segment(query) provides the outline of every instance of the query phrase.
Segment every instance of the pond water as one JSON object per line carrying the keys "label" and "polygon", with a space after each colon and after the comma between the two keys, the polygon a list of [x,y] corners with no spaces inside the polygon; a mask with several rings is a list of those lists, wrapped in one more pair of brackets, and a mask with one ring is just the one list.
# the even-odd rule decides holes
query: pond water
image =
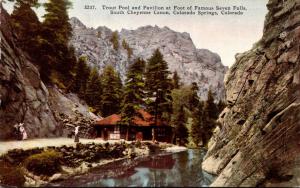
{"label": "pond water", "polygon": [[209,186],[212,182],[214,177],[206,172],[202,171],[201,166],[202,160],[205,154],[204,150],[194,150],[190,149],[188,150],[176,153],[163,153],[154,155],[140,159],[135,159],[135,163],[128,163],[128,160],[116,162],[113,166],[102,167],[98,169],[95,169],[87,174],[70,179],[51,186],[66,186],[101,187],[141,187],[182,186],[191,186],[196,187],[203,186],[201,187]]}

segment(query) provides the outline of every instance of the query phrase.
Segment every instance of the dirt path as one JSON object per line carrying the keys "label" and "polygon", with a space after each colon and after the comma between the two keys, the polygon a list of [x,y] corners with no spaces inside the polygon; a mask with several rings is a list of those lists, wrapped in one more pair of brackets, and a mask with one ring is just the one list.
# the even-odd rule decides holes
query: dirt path
{"label": "dirt path", "polygon": [[[40,139],[33,139],[22,141],[0,141],[0,155],[7,152],[9,150],[19,148],[25,149],[29,149],[37,147],[58,146],[66,145],[70,146],[71,145],[75,145],[74,140],[75,139],[69,138],[42,138]],[[85,144],[88,143],[94,142],[95,143],[105,143],[107,142],[112,143],[119,142],[121,141],[114,140],[104,141],[101,139],[80,139],[80,142]]]}

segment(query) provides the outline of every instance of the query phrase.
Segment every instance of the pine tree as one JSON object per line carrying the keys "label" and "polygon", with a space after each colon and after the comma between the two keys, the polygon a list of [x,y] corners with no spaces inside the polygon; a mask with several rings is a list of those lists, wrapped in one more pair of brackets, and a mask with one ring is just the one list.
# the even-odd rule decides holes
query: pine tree
{"label": "pine tree", "polygon": [[198,93],[199,88],[196,82],[192,82],[191,87],[191,96],[189,102],[189,108],[192,112],[195,108],[197,108],[199,104],[199,100]]}
{"label": "pine tree", "polygon": [[101,104],[101,112],[104,117],[111,115],[115,113],[119,113],[120,109],[120,105],[122,97],[122,83],[119,74],[117,74],[112,66],[109,65],[105,67],[103,72],[101,76],[102,89]]}
{"label": "pine tree", "polygon": [[171,81],[168,77],[170,73],[168,70],[168,66],[166,61],[164,61],[163,56],[158,49],[157,49],[148,61],[146,69],[146,87],[145,87],[147,94],[148,99],[147,102],[148,107],[148,111],[156,115],[155,119],[159,118],[163,118],[168,121],[170,120],[170,115],[172,111],[172,104],[171,91],[172,85]]}
{"label": "pine tree", "polygon": [[122,47],[126,50],[127,50],[128,59],[130,59],[133,53],[132,48],[131,49],[128,43],[127,43],[125,39],[123,39],[122,42]]}
{"label": "pine tree", "polygon": [[205,101],[203,113],[202,122],[204,135],[203,136],[203,141],[205,145],[209,140],[210,139],[217,124],[216,121],[218,115],[218,111],[217,107],[214,102],[214,98],[212,93],[210,89],[208,92],[208,97],[206,101]]}
{"label": "pine tree", "polygon": [[19,46],[29,54],[34,55],[37,53],[32,53],[36,50],[38,50],[37,40],[40,33],[40,29],[41,25],[36,14],[33,10],[32,7],[39,7],[38,0],[16,0],[16,2],[14,6],[14,9],[11,15],[12,21],[12,25],[14,29],[18,36],[18,40],[17,41]]}
{"label": "pine tree", "polygon": [[214,99],[211,89],[209,89],[207,96],[207,100],[205,104],[205,110],[207,113],[209,118],[212,119],[216,120],[218,117],[218,110],[216,104],[214,103]]}
{"label": "pine tree", "polygon": [[50,1],[44,4],[46,14],[42,17],[44,17],[42,28],[43,28],[42,35],[42,42],[46,49],[47,48],[46,54],[52,58],[51,62],[47,62],[52,64],[51,67],[55,68],[60,74],[62,80],[67,83],[71,80],[73,68],[75,67],[76,61],[73,49],[69,45],[69,41],[72,35],[72,28],[70,23],[68,14],[67,10],[71,7],[70,1],[66,0],[48,0]]}
{"label": "pine tree", "polygon": [[[46,42],[42,37],[42,24],[40,23],[36,14],[32,9],[32,7],[39,7],[38,0],[16,0],[15,2],[14,9],[11,16],[12,20],[12,26],[18,36],[17,41],[18,45],[26,52],[30,55],[34,63],[35,63],[39,66],[41,78],[46,83],[50,82],[49,76],[51,75],[51,62],[54,62],[53,58],[48,54],[48,46]],[[15,1],[11,0],[9,1]]]}
{"label": "pine tree", "polygon": [[178,74],[176,70],[173,74],[172,85],[173,83],[173,89],[179,89],[181,84],[180,83],[180,76],[179,78]]}
{"label": "pine tree", "polygon": [[97,68],[93,68],[90,74],[87,84],[86,94],[85,97],[87,104],[94,108],[96,111],[97,113],[100,109],[101,101],[102,88],[101,87],[101,81]]}
{"label": "pine tree", "polygon": [[58,47],[65,47],[65,46],[69,41],[69,40],[72,35],[72,28],[70,23],[69,22],[69,18],[67,10],[71,7],[71,3],[67,0],[48,0],[50,1],[44,4],[46,12],[47,13],[43,16],[44,18],[43,27],[44,25],[45,32],[47,32],[49,42],[55,42],[52,44],[58,45],[58,44],[63,46],[55,46]]}
{"label": "pine tree", "polygon": [[193,113],[193,122],[191,128],[191,135],[193,142],[198,146],[201,142],[202,144],[204,143],[205,135],[204,130],[205,132],[205,124],[204,126],[205,121],[204,118],[206,118],[204,114],[203,107],[203,103],[199,101],[198,106]]}
{"label": "pine tree", "polygon": [[82,56],[81,56],[78,61],[76,68],[76,74],[71,86],[71,91],[78,94],[80,98],[84,99],[85,97],[86,90],[87,86],[87,82],[90,74],[90,70],[86,62],[86,57]]}
{"label": "pine tree", "polygon": [[144,100],[145,96],[144,89],[145,84],[144,81],[145,61],[139,58],[135,60],[133,64],[131,64],[128,70],[127,75],[126,82],[125,80],[124,97],[122,103],[122,108],[121,112],[122,116],[122,123],[128,125],[130,125],[132,118],[136,115],[138,110],[143,106],[144,106]]}
{"label": "pine tree", "polygon": [[202,123],[204,127],[203,128],[203,133],[204,131],[203,138],[203,144],[207,144],[209,140],[213,134],[213,131],[217,125],[216,121],[215,119],[211,119],[208,114],[208,113],[204,108],[203,114]]}
{"label": "pine tree", "polygon": [[122,46],[125,50],[126,49],[128,48],[128,44],[124,38],[122,41]]}
{"label": "pine tree", "polygon": [[181,145],[185,145],[187,142],[188,135],[188,131],[185,124],[186,124],[186,118],[183,105],[182,107],[181,105],[179,112],[176,116],[175,121],[173,123],[175,126],[175,134],[176,140],[178,140],[180,144]]}
{"label": "pine tree", "polygon": [[110,37],[110,41],[113,45],[114,50],[118,50],[119,48],[119,36],[117,31],[114,31],[112,34],[111,39]]}

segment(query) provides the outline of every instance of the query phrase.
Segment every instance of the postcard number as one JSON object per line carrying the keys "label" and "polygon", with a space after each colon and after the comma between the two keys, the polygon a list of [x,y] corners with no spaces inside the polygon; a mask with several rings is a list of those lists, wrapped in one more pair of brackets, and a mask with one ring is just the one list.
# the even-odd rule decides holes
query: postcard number
{"label": "postcard number", "polygon": [[90,9],[91,10],[96,9],[95,5],[84,5],[84,9]]}

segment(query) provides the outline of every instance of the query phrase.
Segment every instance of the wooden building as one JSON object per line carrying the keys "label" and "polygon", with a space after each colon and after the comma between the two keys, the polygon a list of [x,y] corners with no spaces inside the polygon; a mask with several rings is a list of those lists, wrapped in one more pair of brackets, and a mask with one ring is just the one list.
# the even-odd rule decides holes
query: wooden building
{"label": "wooden building", "polygon": [[173,128],[162,121],[158,119],[156,122],[154,116],[143,110],[138,111],[139,114],[133,118],[132,124],[129,126],[120,124],[121,116],[117,114],[114,114],[107,117],[98,121],[94,124],[94,128],[96,132],[96,137],[100,137],[105,140],[110,139],[115,140],[122,139],[126,140],[127,133],[128,135],[128,140],[152,140],[154,134],[154,140],[162,142],[171,142],[173,132]]}

